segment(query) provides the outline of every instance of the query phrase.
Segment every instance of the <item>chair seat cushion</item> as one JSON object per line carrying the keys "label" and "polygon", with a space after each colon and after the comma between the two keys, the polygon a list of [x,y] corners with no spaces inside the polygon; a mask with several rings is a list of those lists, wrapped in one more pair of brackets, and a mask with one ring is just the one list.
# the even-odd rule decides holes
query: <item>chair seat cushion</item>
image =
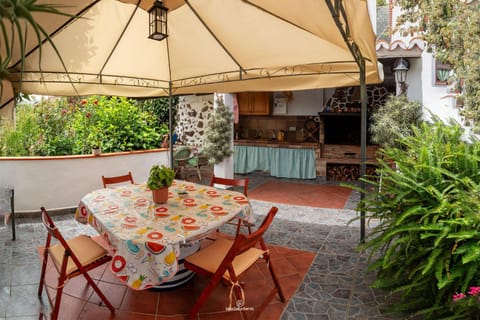
{"label": "chair seat cushion", "polygon": [[[186,261],[201,268],[211,273],[215,273],[234,242],[231,240],[222,238],[218,238],[209,246],[192,255],[185,258]],[[263,250],[256,248],[251,248],[238,256],[234,259],[232,264],[236,275],[239,276],[251,266],[265,253]],[[230,277],[227,270],[222,277],[230,281]]]}
{"label": "chair seat cushion", "polygon": [[[85,266],[95,261],[100,259],[108,254],[108,251],[103,247],[86,235],[81,235],[66,241],[83,266]],[[63,258],[64,253],[64,249],[61,244],[57,244],[50,247],[49,252],[52,257],[53,261],[59,271],[61,266]],[[79,270],[75,264],[71,258],[69,258],[68,261],[66,273],[67,275]]]}

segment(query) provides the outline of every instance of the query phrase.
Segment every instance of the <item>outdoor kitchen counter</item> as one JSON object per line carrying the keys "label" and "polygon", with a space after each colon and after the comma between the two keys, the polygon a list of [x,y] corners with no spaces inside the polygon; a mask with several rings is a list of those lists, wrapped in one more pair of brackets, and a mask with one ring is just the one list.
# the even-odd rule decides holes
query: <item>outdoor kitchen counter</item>
{"label": "outdoor kitchen counter", "polygon": [[285,178],[308,179],[316,179],[316,173],[315,153],[316,143],[298,143],[270,140],[258,140],[239,140],[235,141],[234,152],[234,172],[238,174],[246,174],[258,170],[268,172],[273,176]]}
{"label": "outdoor kitchen counter", "polygon": [[283,141],[263,139],[239,139],[234,141],[235,146],[257,146],[261,147],[282,148],[293,148],[297,149],[312,148],[318,148],[319,144],[316,142],[297,142]]}

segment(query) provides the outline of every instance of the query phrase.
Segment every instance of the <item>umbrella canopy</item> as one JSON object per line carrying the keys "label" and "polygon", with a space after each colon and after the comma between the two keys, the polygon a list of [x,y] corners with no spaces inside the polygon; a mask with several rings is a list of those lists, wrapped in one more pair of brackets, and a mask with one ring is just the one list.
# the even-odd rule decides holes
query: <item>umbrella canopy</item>
{"label": "umbrella canopy", "polygon": [[375,36],[371,25],[365,0],[303,0],[298,2],[269,0],[165,0],[164,4],[168,9],[168,37],[162,41],[148,39],[148,11],[154,0],[71,0],[62,2],[60,10],[76,17],[68,17],[39,14],[35,17],[51,37],[62,58],[62,62],[49,43],[45,41],[40,51],[33,36],[27,37],[27,50],[30,50],[25,60],[25,69],[21,73],[18,52],[12,59],[10,80],[16,92],[50,95],[82,95],[97,94],[136,97],[151,97],[197,93],[255,91],[273,91],[352,86],[360,84],[359,55],[365,60],[366,83],[379,83],[382,77],[377,62],[375,48]]}

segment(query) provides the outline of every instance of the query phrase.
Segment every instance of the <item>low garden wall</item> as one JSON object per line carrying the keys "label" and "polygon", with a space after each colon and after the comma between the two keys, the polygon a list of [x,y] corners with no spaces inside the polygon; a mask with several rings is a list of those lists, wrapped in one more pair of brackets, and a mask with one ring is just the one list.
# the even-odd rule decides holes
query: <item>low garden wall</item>
{"label": "low garden wall", "polygon": [[135,182],[142,182],[147,180],[150,167],[154,164],[163,164],[168,166],[169,160],[169,154],[168,149],[156,149],[152,150],[112,153],[106,153],[99,156],[87,155],[38,157],[0,157],[0,186],[12,186],[15,190],[15,212],[20,213],[29,213],[40,212],[40,207],[44,206],[51,211],[71,210],[77,206],[80,200],[86,193],[103,187],[101,176],[112,176],[124,174],[131,170]]}

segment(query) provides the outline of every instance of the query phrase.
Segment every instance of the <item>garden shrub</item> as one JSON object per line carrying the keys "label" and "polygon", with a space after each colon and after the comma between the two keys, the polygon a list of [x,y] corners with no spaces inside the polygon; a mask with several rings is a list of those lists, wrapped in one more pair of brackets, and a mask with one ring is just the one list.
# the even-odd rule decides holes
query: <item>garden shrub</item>
{"label": "garden shrub", "polygon": [[46,156],[63,155],[67,155],[71,154],[75,141],[75,132],[71,124],[71,122],[75,114],[75,108],[67,103],[66,98],[60,99],[51,99],[43,100],[36,104],[33,111],[38,129],[38,140],[33,142],[32,148],[35,155]]}
{"label": "garden shrub", "polygon": [[30,156],[35,154],[34,148],[39,138],[39,132],[40,130],[34,114],[31,112],[30,108],[26,108],[20,104],[16,109],[17,121],[15,126],[12,122],[7,122],[6,120],[2,120],[0,127],[0,155],[19,156]]}
{"label": "garden shrub", "polygon": [[[162,98],[152,99],[138,100],[139,105],[142,110],[150,113],[156,115],[157,126],[168,124],[169,120],[169,97],[164,97]],[[175,122],[171,125],[175,128],[176,111],[176,107],[178,103],[178,97],[172,97],[172,120]]]}
{"label": "garden shrub", "polygon": [[[480,153],[480,143],[475,139],[468,143],[462,139],[463,131],[458,124],[447,125],[437,119],[432,123],[425,123],[413,128],[412,135],[399,140],[400,146],[382,149],[379,167],[383,179],[377,180],[366,176],[363,180],[366,184],[364,199],[360,201],[358,209],[365,211],[368,219],[378,219],[379,223],[367,236],[366,242],[359,248],[370,252],[369,269],[376,272],[377,278],[372,286],[400,296],[400,300],[393,303],[393,310],[427,319],[469,319],[480,313],[480,302],[466,308],[460,308],[452,302],[452,296],[480,284],[480,173],[479,169]],[[394,159],[394,164],[388,162],[381,159]],[[377,192],[366,192],[373,189]]]}
{"label": "garden shrub", "polygon": [[369,128],[371,135],[371,139],[373,143],[386,147],[390,147],[397,146],[396,141],[401,138],[412,134],[412,126],[420,124],[422,116],[422,107],[420,103],[416,101],[409,101],[405,95],[393,96],[395,95],[390,95],[385,104],[372,112],[371,119],[371,124]]}
{"label": "garden shrub", "polygon": [[19,104],[16,108],[16,126],[4,122],[0,131],[0,139],[1,155],[8,156],[88,154],[96,143],[101,145],[103,152],[110,152],[151,149],[160,147],[162,135],[168,134],[168,124],[161,124],[157,115],[147,110],[142,109],[142,104],[136,101],[122,97],[91,96],[86,98],[62,98],[44,99],[34,105],[28,104]]}
{"label": "garden shrub", "polygon": [[161,138],[156,125],[156,116],[147,112],[142,112],[136,103],[132,100],[122,97],[91,96],[80,101],[80,109],[73,122],[77,136],[76,144],[74,150],[75,153],[87,153],[92,146],[91,142],[96,139],[89,133],[94,132],[101,132],[101,144],[103,152],[112,152],[136,150],[150,149],[159,147],[161,142]]}

